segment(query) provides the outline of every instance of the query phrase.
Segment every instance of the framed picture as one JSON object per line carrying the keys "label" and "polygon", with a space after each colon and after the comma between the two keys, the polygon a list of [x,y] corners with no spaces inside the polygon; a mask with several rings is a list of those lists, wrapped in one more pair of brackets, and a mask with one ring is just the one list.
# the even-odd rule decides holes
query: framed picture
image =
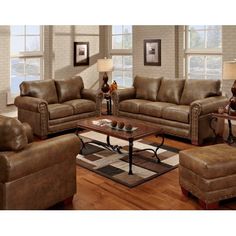
{"label": "framed picture", "polygon": [[74,66],[80,66],[89,65],[89,42],[74,42]]}
{"label": "framed picture", "polygon": [[151,39],[149,40],[144,40],[144,65],[157,66],[161,66],[161,40],[159,39]]}

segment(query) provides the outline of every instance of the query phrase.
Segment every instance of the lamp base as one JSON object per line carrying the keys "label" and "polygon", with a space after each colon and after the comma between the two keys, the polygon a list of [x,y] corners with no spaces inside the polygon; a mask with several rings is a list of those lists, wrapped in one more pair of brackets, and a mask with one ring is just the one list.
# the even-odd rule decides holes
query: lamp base
{"label": "lamp base", "polygon": [[110,91],[110,87],[108,83],[108,77],[106,71],[103,76],[103,84],[101,88],[102,92],[104,93],[108,93]]}

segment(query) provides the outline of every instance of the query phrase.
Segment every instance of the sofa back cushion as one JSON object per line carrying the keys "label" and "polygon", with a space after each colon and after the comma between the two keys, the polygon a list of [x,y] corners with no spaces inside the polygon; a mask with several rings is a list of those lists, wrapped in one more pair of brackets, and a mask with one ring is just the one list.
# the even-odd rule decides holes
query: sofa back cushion
{"label": "sofa back cushion", "polygon": [[183,79],[162,79],[160,88],[158,93],[157,100],[163,102],[167,102],[177,104],[179,104],[182,93],[184,86],[185,80]]}
{"label": "sofa back cushion", "polygon": [[157,93],[160,86],[161,80],[163,78],[151,78],[136,76],[134,80],[134,87],[136,90],[136,98],[139,99],[143,99],[147,100],[156,101],[157,97]]}
{"label": "sofa back cushion", "polygon": [[19,120],[12,118],[8,117],[0,116],[0,151],[18,151],[24,148],[28,143],[28,141],[26,133],[24,128],[22,124]]}
{"label": "sofa back cushion", "polygon": [[70,100],[77,99],[81,98],[81,91],[84,87],[82,79],[80,76],[78,76],[68,79],[55,80],[56,87],[58,96],[58,99],[60,103]]}
{"label": "sofa back cushion", "polygon": [[56,89],[55,85],[54,80],[50,79],[50,80],[29,81],[25,81],[20,84],[20,90],[21,96],[27,96],[39,98],[44,100],[48,102],[48,104],[57,103],[58,101]]}
{"label": "sofa back cushion", "polygon": [[206,98],[206,97],[222,95],[221,94],[220,90],[221,84],[220,80],[211,80],[191,79],[187,79],[185,82],[185,84],[183,92],[181,97],[180,104],[187,105],[191,104],[193,101]]}

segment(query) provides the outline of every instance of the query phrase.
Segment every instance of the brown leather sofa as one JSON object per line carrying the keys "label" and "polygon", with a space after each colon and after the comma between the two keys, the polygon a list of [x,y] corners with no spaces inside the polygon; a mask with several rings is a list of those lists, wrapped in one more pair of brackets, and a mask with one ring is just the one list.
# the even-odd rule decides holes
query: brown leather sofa
{"label": "brown leather sofa", "polygon": [[27,124],[22,124],[19,120],[12,118],[0,116],[0,209],[45,209],[73,196],[76,191],[76,156],[80,150],[81,144],[78,138],[75,134],[69,134],[38,142],[33,142],[33,137],[31,127]]}
{"label": "brown leather sofa", "polygon": [[15,104],[18,109],[18,119],[22,122],[27,122],[32,127],[34,134],[42,138],[46,138],[47,135],[61,131],[76,128],[79,119],[100,115],[101,111],[102,93],[95,90],[85,89],[82,78],[79,76],[68,79],[58,80],[25,81],[20,84],[20,95],[15,100]]}
{"label": "brown leather sofa", "polygon": [[165,133],[191,140],[192,144],[197,145],[201,145],[204,139],[213,136],[213,133],[209,125],[212,112],[216,112],[220,106],[225,106],[228,102],[227,98],[221,95],[220,86],[221,88],[221,82],[217,80],[191,80],[177,79],[155,78],[148,78],[136,76],[134,80],[134,86],[131,88],[117,90],[112,93],[113,107],[113,113],[114,115],[134,118],[151,122],[155,125],[162,127]]}

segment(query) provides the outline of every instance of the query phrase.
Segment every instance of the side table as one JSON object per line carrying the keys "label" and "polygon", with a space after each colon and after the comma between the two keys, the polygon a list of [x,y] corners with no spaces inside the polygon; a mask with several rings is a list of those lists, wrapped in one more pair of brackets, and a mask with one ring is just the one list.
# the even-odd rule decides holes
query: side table
{"label": "side table", "polygon": [[111,95],[107,93],[104,94],[104,99],[106,99],[107,107],[107,115],[112,115],[112,108]]}
{"label": "side table", "polygon": [[215,129],[213,126],[213,122],[219,120],[217,119],[222,118],[223,120],[227,119],[228,121],[228,136],[226,142],[231,145],[232,144],[236,141],[236,137],[233,134],[232,129],[232,125],[231,120],[236,120],[236,116],[233,116],[226,113],[221,114],[219,113],[211,113],[212,117],[210,122],[210,126],[213,131],[215,135],[216,138],[217,135]]}

